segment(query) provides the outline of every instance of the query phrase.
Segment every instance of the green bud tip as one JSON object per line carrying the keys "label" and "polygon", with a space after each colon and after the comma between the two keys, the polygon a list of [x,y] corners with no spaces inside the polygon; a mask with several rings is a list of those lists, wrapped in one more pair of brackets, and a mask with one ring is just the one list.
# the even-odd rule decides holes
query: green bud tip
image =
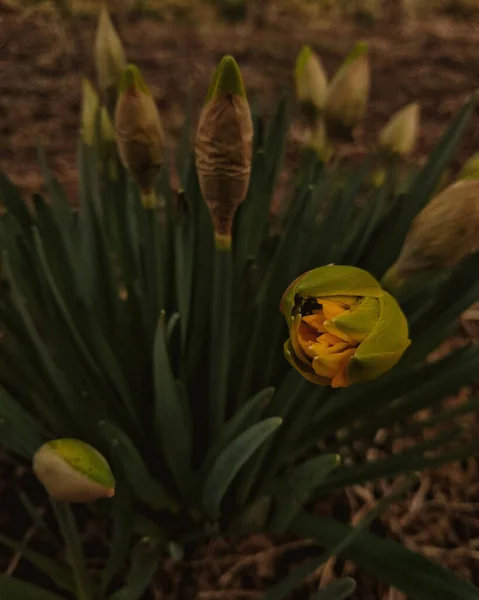
{"label": "green bud tip", "polygon": [[125,69],[122,74],[119,86],[120,93],[130,90],[139,90],[145,94],[150,95],[150,92],[145,82],[140,70],[133,64],[129,64]]}
{"label": "green bud tip", "polygon": [[230,94],[234,94],[246,99],[246,94],[241,73],[238,65],[232,56],[226,54],[223,58],[217,68],[210,84],[206,98],[206,102],[224,95]]}
{"label": "green bud tip", "polygon": [[368,53],[369,49],[368,43],[364,41],[359,41],[354,47],[348,55],[345,60],[342,66],[346,66],[360,57]]}
{"label": "green bud tip", "polygon": [[295,71],[295,75],[298,76],[301,74],[307,63],[310,57],[314,55],[312,48],[308,45],[303,45],[298,55],[296,63]]}

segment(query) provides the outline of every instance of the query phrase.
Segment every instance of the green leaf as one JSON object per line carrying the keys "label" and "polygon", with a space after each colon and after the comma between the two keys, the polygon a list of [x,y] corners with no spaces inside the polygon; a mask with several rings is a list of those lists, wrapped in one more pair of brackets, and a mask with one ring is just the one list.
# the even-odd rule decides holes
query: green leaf
{"label": "green leaf", "polygon": [[184,491],[189,485],[191,478],[191,442],[188,425],[189,417],[184,413],[188,407],[186,403],[182,403],[178,393],[177,385],[172,372],[166,342],[165,320],[164,312],[159,319],[155,339],[154,356],[155,402],[155,430],[158,437],[165,461],[180,491]]}
{"label": "green leaf", "polygon": [[[355,562],[360,568],[370,572],[379,579],[403,592],[412,599],[420,600],[479,600],[479,589],[467,582],[460,579],[441,566],[391,540],[383,539],[366,532],[359,532],[355,539],[338,554],[342,557]],[[314,537],[318,543],[332,549],[354,531],[351,527],[327,518],[301,513],[292,524],[292,528],[296,534],[302,537]]]}
{"label": "green leaf", "polygon": [[326,454],[311,459],[292,468],[279,476],[272,489],[276,503],[276,509],[268,528],[276,531],[284,531],[294,517],[304,506],[315,490],[329,474],[333,470],[340,464],[340,455],[332,454]]}
{"label": "green leaf", "polygon": [[[323,495],[337,489],[341,489],[347,486],[376,480],[385,477],[392,477],[404,472],[418,472],[428,467],[436,466],[468,456],[471,452],[471,446],[467,446],[454,452],[448,450],[436,456],[431,457],[425,454],[457,439],[463,429],[459,427],[444,432],[429,440],[418,443],[405,451],[382,459],[361,464],[343,467],[334,473],[317,489],[317,493]],[[475,442],[475,453],[479,452],[479,443]]]}
{"label": "green leaf", "polygon": [[234,439],[217,458],[205,481],[202,498],[205,511],[213,518],[218,518],[221,502],[235,476],[241,468],[266,439],[271,436],[282,423],[282,418],[272,417],[254,425]]}
{"label": "green leaf", "polygon": [[352,595],[356,589],[356,584],[355,580],[349,577],[344,577],[328,585],[312,596],[309,600],[344,600]]}
{"label": "green leaf", "polygon": [[26,598],[31,598],[35,600],[67,600],[63,597],[43,589],[37,586],[8,576],[4,574],[0,574],[0,597],[6,600],[26,600]]}
{"label": "green leaf", "polygon": [[[328,550],[315,559],[306,563],[300,567],[294,570],[291,574],[276,585],[263,597],[263,600],[281,600],[301,584],[305,578],[327,561],[331,556],[340,555],[354,542],[379,514],[383,509],[403,495],[411,486],[413,480],[410,479],[398,490],[381,499],[376,505],[359,523],[355,528],[346,528],[343,536],[337,536],[334,544],[326,545],[322,540],[318,540],[318,544],[326,546]],[[295,518],[291,526],[292,530],[297,532],[297,522],[304,518],[302,513]],[[317,539],[317,535],[311,532],[306,534],[302,532],[298,534],[305,538],[309,538],[313,536]]]}
{"label": "green leaf", "polygon": [[262,411],[269,402],[274,393],[274,388],[266,388],[251,398],[237,410],[237,411],[223,427],[219,438],[209,451],[204,461],[201,471],[207,473],[210,471],[213,463],[221,452],[225,449],[230,442],[248,428],[257,422]]}
{"label": "green leaf", "polygon": [[[71,593],[75,594],[76,588],[71,572],[69,568],[57,561],[45,556],[38,552],[31,549],[27,548],[23,542],[17,542],[0,533],[0,542],[16,552],[26,559],[40,571],[47,575],[58,588]],[[2,585],[0,580],[0,591]],[[2,599],[4,596],[0,593]],[[9,598],[9,595],[4,597]]]}
{"label": "green leaf", "polygon": [[113,578],[120,569],[128,554],[130,543],[134,529],[134,510],[132,496],[131,492],[126,481],[121,481],[117,474],[116,477],[116,492],[112,502],[113,506],[111,510],[112,524],[112,532],[108,559],[102,573],[101,593],[104,597],[108,588]]}
{"label": "green leaf", "polygon": [[159,541],[152,538],[142,538],[136,545],[132,552],[132,562],[126,585],[120,590],[111,596],[111,600],[139,600],[148,587],[152,582],[153,578],[164,551],[164,546]]}
{"label": "green leaf", "polygon": [[163,508],[167,508],[173,512],[177,510],[176,504],[164,488],[161,483],[150,475],[140,454],[126,434],[112,423],[103,421],[98,424],[101,432],[110,446],[111,455],[116,458],[123,471],[124,477],[131,487],[136,496],[155,510],[159,510]]}
{"label": "green leaf", "polygon": [[0,443],[12,451],[20,455],[28,460],[30,460],[34,453],[45,440],[46,436],[38,421],[31,416],[25,409],[0,386]]}
{"label": "green leaf", "polygon": [[31,240],[31,232],[32,218],[27,206],[23,200],[17,188],[11,182],[6,175],[0,172],[0,196],[1,202],[5,208],[15,219],[18,224],[22,229],[22,233],[27,240]]}

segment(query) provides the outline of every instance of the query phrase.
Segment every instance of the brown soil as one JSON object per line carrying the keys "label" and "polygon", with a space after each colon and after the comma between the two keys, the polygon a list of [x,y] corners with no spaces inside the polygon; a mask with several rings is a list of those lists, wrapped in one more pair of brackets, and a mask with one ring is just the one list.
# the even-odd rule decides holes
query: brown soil
{"label": "brown soil", "polygon": [[[475,88],[479,31],[473,24],[438,21],[429,24],[379,25],[371,30],[345,23],[307,22],[293,17],[278,21],[263,30],[253,32],[245,25],[174,25],[146,19],[121,20],[120,28],[129,59],[141,67],[160,107],[172,145],[181,126],[187,91],[191,88],[199,106],[212,69],[224,53],[232,53],[240,63],[250,95],[268,113],[282,88],[292,88],[292,70],[297,52],[303,43],[311,43],[320,53],[330,75],[357,38],[368,38],[372,47],[373,84],[370,108],[356,144],[346,150],[352,154],[361,154],[373,142],[380,127],[395,110],[415,99],[422,105],[422,136],[416,157],[421,160],[436,141],[453,114]],[[0,168],[28,193],[40,189],[42,185],[36,162],[36,146],[44,146],[59,178],[73,196],[76,189],[75,156],[79,114],[81,78],[86,75],[92,78],[92,46],[95,24],[90,18],[62,23],[52,15],[3,11],[0,6]],[[382,519],[391,535],[408,546],[421,551],[476,583],[479,566],[477,543],[479,536],[479,494],[477,463],[473,460],[425,476],[421,485],[404,504],[392,510]],[[195,597],[202,600],[256,598],[305,557],[316,554],[307,543],[295,547],[290,539],[272,540],[264,536],[255,536],[238,543],[221,541],[206,547],[197,547],[178,564],[166,561],[150,597],[175,600]],[[355,515],[361,515],[384,491],[382,485],[351,489],[346,498],[337,499]],[[22,472],[0,460],[0,502],[13,507]],[[405,600],[402,596],[362,574],[356,600]],[[338,572],[357,574],[353,566],[330,563],[309,583],[309,592]],[[475,152],[479,143],[476,123],[465,137],[457,162]],[[0,568],[21,574],[24,562],[1,547]],[[23,512],[10,533],[33,536],[40,535]],[[0,513],[0,530],[10,530],[17,513]],[[297,598],[309,597],[304,590]]]}

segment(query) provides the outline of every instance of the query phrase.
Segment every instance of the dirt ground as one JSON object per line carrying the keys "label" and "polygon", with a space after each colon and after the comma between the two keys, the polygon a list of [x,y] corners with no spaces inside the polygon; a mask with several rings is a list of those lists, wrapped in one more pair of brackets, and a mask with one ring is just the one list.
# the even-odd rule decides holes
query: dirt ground
{"label": "dirt ground", "polygon": [[[265,29],[253,32],[247,25],[207,24],[171,24],[156,20],[120,18],[119,26],[129,60],[139,65],[158,102],[171,146],[181,126],[186,96],[190,88],[199,107],[214,66],[225,52],[233,54],[241,67],[250,96],[267,115],[282,89],[292,89],[293,62],[302,43],[309,43],[319,52],[330,75],[357,39],[368,39],[372,48],[373,85],[369,110],[356,144],[346,150],[352,154],[361,154],[373,143],[381,126],[396,109],[416,99],[422,106],[422,132],[416,160],[422,160],[460,105],[477,88],[479,30],[474,23],[444,21],[396,26],[380,24],[370,29],[346,23],[308,22],[302,17],[272,21]],[[55,16],[36,13],[27,14],[3,9],[0,1],[0,168],[28,193],[41,189],[42,183],[36,164],[36,146],[44,146],[58,177],[74,198],[76,187],[75,158],[79,117],[81,80],[85,75],[93,79],[92,51],[95,23],[90,19],[75,20],[63,25]],[[479,584],[479,482],[477,462],[473,460],[427,475],[408,501],[389,512],[382,520],[389,534]],[[202,600],[257,598],[296,563],[315,553],[306,543],[255,536],[238,543],[219,542],[209,547],[198,547],[180,563],[166,562],[150,598],[174,600],[197,597]],[[403,596],[362,573],[356,600],[406,600]],[[376,501],[379,491],[375,485],[351,490],[347,498],[353,516],[361,514]],[[0,502],[11,497],[24,471],[0,461]],[[335,572],[357,574],[351,565],[331,562],[310,580],[309,591],[330,579]],[[477,121],[466,136],[456,160],[456,166],[479,148]],[[21,570],[15,556],[0,550],[0,569]],[[7,527],[12,515],[0,514],[0,528]],[[304,590],[296,597],[308,598]]]}

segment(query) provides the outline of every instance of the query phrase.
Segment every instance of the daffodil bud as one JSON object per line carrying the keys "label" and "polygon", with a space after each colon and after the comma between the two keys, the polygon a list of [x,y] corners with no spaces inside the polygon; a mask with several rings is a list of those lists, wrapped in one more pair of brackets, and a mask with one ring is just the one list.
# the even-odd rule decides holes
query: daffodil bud
{"label": "daffodil bud", "polygon": [[107,461],[97,450],[88,444],[76,439],[57,439],[46,443],[37,450],[33,458],[33,471],[52,499],[65,502],[80,503],[91,502],[101,498],[110,498],[114,496],[115,490],[115,481]]}
{"label": "daffodil bud", "polygon": [[211,215],[217,247],[230,248],[231,242],[233,220],[237,209],[245,198],[248,188],[251,170],[253,129],[250,111],[239,67],[231,56],[225,56],[220,63],[212,80],[200,118],[196,138],[195,152],[197,172],[202,193]]}
{"label": "daffodil bud", "polygon": [[120,39],[115,29],[105,6],[103,6],[100,12],[97,29],[95,43],[95,58],[97,75],[99,87],[104,99],[109,99],[110,94],[116,93],[121,77],[126,65],[125,53]]}
{"label": "daffodil bud", "polygon": [[309,123],[315,123],[316,119],[321,115],[325,105],[328,81],[322,63],[318,55],[310,47],[306,45],[302,47],[297,59],[295,71],[296,92],[298,101],[303,114]]}
{"label": "daffodil bud", "polygon": [[479,180],[479,153],[476,153],[467,160],[463,166],[458,176],[458,180]]}
{"label": "daffodil bud", "polygon": [[353,130],[364,115],[369,95],[370,85],[370,70],[367,44],[362,42],[357,44],[335,75],[328,87],[326,99],[325,112],[328,131],[331,135],[350,138]]}
{"label": "daffodil bud", "polygon": [[120,92],[115,113],[115,125],[119,154],[123,164],[137,183],[141,191],[143,204],[146,209],[154,209],[157,203],[154,187],[156,177],[164,161],[165,141],[159,114],[154,99],[145,83],[140,71],[133,65],[129,65],[124,71],[120,85]]}
{"label": "daffodil bud", "polygon": [[417,215],[412,224],[400,254],[396,262],[384,276],[383,283],[390,289],[398,287],[404,279],[414,272],[425,269],[438,269],[454,266],[468,254],[479,249],[479,180],[466,180],[450,185],[437,196]]}
{"label": "daffodil bud", "polygon": [[[85,79],[82,83],[82,100],[81,123],[81,136],[84,143],[88,146],[111,144],[115,143],[115,131],[106,107],[100,105],[98,96],[89,81]],[[100,121],[99,133],[100,139],[97,139],[97,120],[99,115]]]}
{"label": "daffodil bud", "polygon": [[413,152],[418,138],[419,130],[420,107],[418,103],[411,103],[395,113],[387,123],[380,133],[379,138],[379,146],[384,150],[390,153],[404,157]]}
{"label": "daffodil bud", "polygon": [[329,142],[324,121],[321,117],[318,117],[315,122],[310,125],[307,130],[305,136],[305,145],[315,151],[321,159],[323,163],[327,163],[333,154],[333,150]]}
{"label": "daffodil bud", "polygon": [[290,336],[284,348],[286,358],[301,375],[311,382],[336,388],[374,379],[391,369],[400,359],[409,344],[407,321],[395,299],[382,289],[378,282],[368,273],[358,268],[349,266],[325,266],[309,271],[295,280],[286,291],[281,302],[281,310],[286,319]]}

